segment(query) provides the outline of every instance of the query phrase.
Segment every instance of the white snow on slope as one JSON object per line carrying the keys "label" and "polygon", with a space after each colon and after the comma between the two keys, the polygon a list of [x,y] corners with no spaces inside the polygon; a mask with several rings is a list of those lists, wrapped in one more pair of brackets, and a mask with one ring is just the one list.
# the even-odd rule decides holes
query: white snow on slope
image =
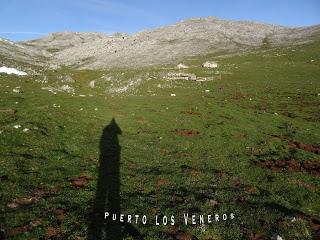
{"label": "white snow on slope", "polygon": [[10,45],[14,45],[14,43],[6,39],[0,38],[0,41],[6,42],[12,44]]}
{"label": "white snow on slope", "polygon": [[22,76],[27,75],[27,73],[22,71],[20,71],[14,68],[10,68],[3,66],[4,67],[0,67],[0,73],[13,74]]}

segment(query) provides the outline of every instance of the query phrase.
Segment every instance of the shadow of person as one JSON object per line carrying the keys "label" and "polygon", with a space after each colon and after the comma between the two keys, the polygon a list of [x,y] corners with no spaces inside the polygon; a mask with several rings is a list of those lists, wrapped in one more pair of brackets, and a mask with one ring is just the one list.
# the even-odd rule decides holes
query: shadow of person
{"label": "shadow of person", "polygon": [[112,239],[116,240],[121,239],[121,228],[119,224],[108,220],[104,221],[104,212],[106,211],[110,213],[110,215],[115,214],[119,215],[120,211],[120,157],[121,147],[119,143],[118,137],[122,132],[120,128],[117,124],[114,118],[110,121],[110,124],[105,127],[102,133],[99,146],[100,151],[99,162],[99,168],[96,192],[93,209],[93,214],[90,227],[89,228],[89,239]]}
{"label": "shadow of person", "polygon": [[[99,160],[99,166],[96,193],[94,201],[92,217],[88,233],[88,239],[94,239],[119,240],[123,238],[124,230],[136,239],[142,239],[142,238],[138,231],[129,224],[120,224],[119,221],[112,221],[112,214],[116,214],[118,220],[120,213],[120,159],[121,147],[117,136],[122,134],[122,131],[113,117],[111,121],[103,130],[99,146],[100,153]],[[105,211],[110,215],[105,221],[104,216]]]}

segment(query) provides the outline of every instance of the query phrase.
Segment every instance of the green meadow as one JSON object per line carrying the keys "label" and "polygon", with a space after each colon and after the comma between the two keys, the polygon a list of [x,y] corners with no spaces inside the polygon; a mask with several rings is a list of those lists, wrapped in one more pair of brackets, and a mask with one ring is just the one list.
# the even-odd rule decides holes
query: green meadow
{"label": "green meadow", "polygon": [[[97,209],[97,202],[103,206],[104,190],[110,200],[115,193],[118,202],[117,211],[126,215],[140,215],[138,222],[124,223],[116,231],[120,232],[114,239],[276,239],[277,235],[284,239],[318,239],[320,235],[320,181],[319,177],[320,163],[320,74],[319,41],[311,44],[272,48],[266,47],[245,54],[221,56],[211,55],[188,58],[184,63],[191,67],[184,72],[194,73],[199,78],[211,77],[210,81],[169,80],[164,78],[167,73],[177,71],[174,66],[152,67],[141,69],[120,69],[100,71],[71,69],[66,67],[55,71],[44,71],[39,74],[22,77],[0,74],[0,228],[3,239],[108,239],[103,216],[92,221],[94,210],[104,214],[104,209]],[[43,87],[62,85],[59,76],[71,76],[75,83],[67,83],[75,89],[74,94],[56,91],[56,95]],[[106,158],[116,159],[116,173],[108,170],[108,162],[101,164],[103,143],[108,150]],[[127,84],[131,80],[143,79],[124,92],[110,90]],[[220,66],[216,69],[201,68],[203,61],[216,60]],[[196,224],[184,224],[183,213],[196,216]],[[199,215],[212,215],[212,223],[199,224]],[[93,228],[100,228],[102,236],[89,235]],[[117,189],[109,190],[103,186],[115,183]],[[141,223],[143,214],[149,219],[146,224]],[[96,80],[96,87],[87,87],[92,80]],[[162,221],[164,216],[168,217],[168,224],[164,225]],[[174,216],[175,224],[171,225],[170,216]],[[157,215],[160,226],[154,224]],[[47,83],[41,82],[45,75]],[[113,80],[105,80],[107,75]],[[219,214],[219,221],[214,217]],[[228,219],[223,220],[224,213]]]}

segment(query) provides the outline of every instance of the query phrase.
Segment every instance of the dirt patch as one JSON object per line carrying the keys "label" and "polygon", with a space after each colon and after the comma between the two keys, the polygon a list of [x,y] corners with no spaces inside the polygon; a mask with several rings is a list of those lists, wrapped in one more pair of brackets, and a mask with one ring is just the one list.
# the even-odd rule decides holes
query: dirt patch
{"label": "dirt patch", "polygon": [[49,197],[53,194],[55,194],[59,192],[54,188],[47,190],[43,188],[34,188],[31,192],[32,195],[27,197],[19,197],[13,200],[11,203],[7,204],[7,207],[13,209],[15,209],[21,207],[26,207],[31,205],[37,202],[42,199],[45,199]]}
{"label": "dirt patch", "polygon": [[320,161],[318,160],[309,160],[302,162],[300,162],[294,158],[287,160],[259,160],[255,162],[255,165],[262,168],[267,168],[271,170],[273,172],[278,172],[287,171],[300,172],[305,171],[312,174],[319,175],[320,175]]}
{"label": "dirt patch", "polygon": [[293,149],[298,149],[310,152],[316,154],[320,154],[320,146],[318,146],[311,144],[307,144],[299,142],[295,140],[290,139],[285,136],[277,135],[272,135],[273,138],[283,141],[287,141],[290,148]]}
{"label": "dirt patch", "polygon": [[39,226],[42,225],[43,222],[42,219],[38,219],[38,220],[33,221],[28,224],[23,226],[19,226],[12,229],[8,231],[7,235],[12,237],[15,236],[22,234],[31,230],[34,228]]}
{"label": "dirt patch", "polygon": [[290,183],[294,185],[297,185],[305,188],[311,190],[316,190],[318,189],[317,185],[309,183],[307,183],[301,180],[297,179],[290,179],[289,182]]}
{"label": "dirt patch", "polygon": [[320,147],[310,144],[306,144],[298,142],[299,141],[289,141],[289,146],[294,149],[298,149],[297,148],[302,150],[310,152],[316,154],[320,154]]}
{"label": "dirt patch", "polygon": [[60,229],[59,229],[52,227],[48,227],[47,232],[46,230],[46,235],[47,239],[57,239],[61,234],[61,233]]}
{"label": "dirt patch", "polygon": [[201,116],[202,114],[198,112],[192,111],[182,111],[180,112],[181,114],[190,115]]}
{"label": "dirt patch", "polygon": [[179,136],[188,137],[194,137],[200,135],[200,132],[192,130],[175,130],[175,134]]}
{"label": "dirt patch", "polygon": [[24,206],[29,206],[36,202],[38,199],[34,197],[20,197],[22,198],[17,198],[13,200],[14,201],[10,203],[6,206],[9,208],[13,209],[18,208]]}
{"label": "dirt patch", "polygon": [[42,198],[44,199],[49,197],[50,195],[55,193],[53,189],[53,191],[44,189],[45,188],[35,188],[30,192],[32,192],[32,196],[33,196],[38,199]]}
{"label": "dirt patch", "polygon": [[61,223],[65,220],[66,216],[66,212],[65,210],[61,208],[56,208],[58,209],[49,209],[49,212],[53,213],[59,221]]}
{"label": "dirt patch", "polygon": [[306,220],[308,223],[311,229],[315,232],[319,232],[320,230],[320,221],[313,217],[309,215],[302,214],[298,214],[296,217],[296,218],[300,218]]}
{"label": "dirt patch", "polygon": [[168,184],[168,180],[164,179],[160,179],[158,182],[158,186],[163,186]]}
{"label": "dirt patch", "polygon": [[87,186],[88,183],[92,180],[93,180],[93,177],[85,175],[79,177],[75,179],[70,180],[72,181],[72,186],[79,189],[79,188],[83,188]]}
{"label": "dirt patch", "polygon": [[201,171],[197,170],[192,167],[185,165],[181,165],[183,166],[180,166],[182,172],[189,175],[193,177],[199,177],[203,175],[203,173]]}
{"label": "dirt patch", "polygon": [[8,108],[10,109],[0,109],[0,114],[3,113],[4,114],[13,115],[17,113],[17,111],[18,110],[14,109]]}
{"label": "dirt patch", "polygon": [[303,168],[309,172],[314,173],[312,174],[320,175],[320,160],[308,160],[303,162]]}
{"label": "dirt patch", "polygon": [[284,112],[281,112],[281,114],[287,117],[292,118],[296,118],[299,116],[291,112],[286,111],[282,111]]}
{"label": "dirt patch", "polygon": [[187,232],[181,231],[183,230],[179,230],[174,234],[173,238],[174,236],[174,239],[179,240],[197,240],[198,238]]}

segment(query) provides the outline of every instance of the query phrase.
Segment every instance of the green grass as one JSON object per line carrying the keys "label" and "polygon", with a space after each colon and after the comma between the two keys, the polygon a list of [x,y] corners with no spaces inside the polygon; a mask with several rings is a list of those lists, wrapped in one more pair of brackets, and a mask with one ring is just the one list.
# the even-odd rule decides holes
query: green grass
{"label": "green grass", "polygon": [[[0,177],[0,226],[7,234],[18,226],[25,226],[40,219],[42,224],[7,239],[44,239],[49,226],[59,229],[62,239],[86,238],[90,221],[89,216],[93,206],[99,167],[99,143],[103,128],[114,118],[122,131],[118,141],[121,146],[120,191],[122,213],[146,214],[151,218],[156,214],[180,217],[185,212],[200,214],[235,213],[235,219],[203,226],[185,226],[179,222],[173,227],[134,225],[146,239],[168,239],[177,230],[188,232],[200,239],[251,239],[259,234],[265,239],[277,233],[285,239],[314,239],[316,232],[309,224],[308,219],[320,220],[320,204],[319,177],[305,171],[290,171],[274,172],[269,169],[257,167],[254,162],[261,159],[268,160],[289,159],[293,157],[302,162],[309,160],[319,160],[319,155],[298,149],[293,150],[288,147],[288,140],[282,140],[273,136],[281,136],[307,144],[320,145],[319,109],[320,93],[319,43],[306,45],[258,50],[254,52],[236,56],[220,58],[214,55],[193,58],[185,61],[192,66],[188,71],[202,77],[215,75],[215,71],[232,73],[221,75],[221,79],[203,83],[184,81],[167,81],[160,76],[171,69],[152,68],[137,70],[93,71],[80,71],[64,68],[55,72],[45,72],[51,85],[57,84],[59,75],[70,74],[75,80],[76,95],[59,93],[55,95],[40,88],[44,86],[35,81],[42,76],[20,77],[0,75],[0,110],[14,109],[18,111],[14,114],[4,110],[0,112]],[[144,76],[148,73],[155,77],[142,83],[129,93],[111,94],[104,89],[111,84],[99,80],[97,89],[91,89],[87,86],[91,80],[98,79],[104,74],[114,76],[120,85],[138,76]],[[34,196],[34,190],[39,188],[49,191],[50,195],[29,206],[12,209],[6,206],[17,198]],[[83,189],[75,189],[68,180],[82,175],[94,176],[93,180]],[[215,59],[219,64],[219,70],[209,70],[201,68],[202,62]],[[199,131],[199,135],[186,137],[177,135],[175,130],[186,130]],[[61,222],[53,211],[60,208],[65,210],[65,219]],[[11,89],[21,86],[22,93],[14,93]],[[195,115],[184,114],[183,111],[194,111]],[[217,205],[210,204],[210,200],[218,201]],[[23,126],[17,130],[13,126],[18,124]],[[158,84],[169,87],[158,88]],[[164,180],[165,184],[159,184],[159,180]],[[291,221],[291,217],[296,217],[297,221]],[[177,97],[169,97],[174,92]],[[30,129],[26,134],[24,128]]]}

